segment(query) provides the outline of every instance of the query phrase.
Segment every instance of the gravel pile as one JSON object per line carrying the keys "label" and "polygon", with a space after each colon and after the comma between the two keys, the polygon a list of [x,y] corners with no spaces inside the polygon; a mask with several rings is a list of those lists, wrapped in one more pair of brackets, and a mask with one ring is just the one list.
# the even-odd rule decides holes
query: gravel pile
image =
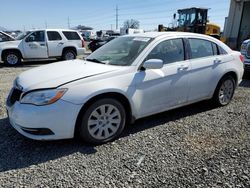
{"label": "gravel pile", "polygon": [[6,115],[4,104],[15,75],[36,65],[27,65],[20,68],[12,68],[0,67],[0,154],[0,187],[55,187],[171,187],[250,187],[250,78],[245,79],[236,92],[234,99],[230,105],[220,108],[214,108],[206,101],[139,120],[133,125],[128,126],[121,138],[111,143],[94,147],[86,145],[77,140],[68,140],[48,142],[41,142],[27,139],[17,133],[9,124]]}

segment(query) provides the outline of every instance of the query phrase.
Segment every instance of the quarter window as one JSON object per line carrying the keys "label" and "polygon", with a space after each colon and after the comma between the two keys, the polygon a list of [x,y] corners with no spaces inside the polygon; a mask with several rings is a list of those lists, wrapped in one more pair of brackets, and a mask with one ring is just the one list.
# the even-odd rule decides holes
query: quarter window
{"label": "quarter window", "polygon": [[81,40],[81,39],[77,32],[64,31],[63,33],[68,40]]}
{"label": "quarter window", "polygon": [[48,38],[49,41],[53,41],[62,40],[62,38],[58,32],[54,31],[49,31],[47,32]]}
{"label": "quarter window", "polygon": [[184,50],[183,43],[182,39],[171,39],[162,42],[155,47],[149,54],[146,59],[146,60],[151,59],[161,59],[165,65],[166,64],[184,60]]}
{"label": "quarter window", "polygon": [[218,46],[219,52],[220,55],[224,55],[228,53],[222,48],[223,47]]}
{"label": "quarter window", "polygon": [[190,44],[191,52],[192,59],[205,57],[209,56],[213,56],[213,50],[212,43],[208,41],[200,39],[188,39]]}

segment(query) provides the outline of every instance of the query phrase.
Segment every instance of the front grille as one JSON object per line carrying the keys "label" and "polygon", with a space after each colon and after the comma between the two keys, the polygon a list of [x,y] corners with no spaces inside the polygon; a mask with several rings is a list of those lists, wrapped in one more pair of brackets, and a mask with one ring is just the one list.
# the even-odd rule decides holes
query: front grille
{"label": "front grille", "polygon": [[17,101],[19,101],[22,93],[22,91],[16,88],[12,88],[12,89],[8,98],[8,104],[12,105]]}
{"label": "front grille", "polygon": [[250,58],[250,42],[247,46],[246,56],[249,58]]}

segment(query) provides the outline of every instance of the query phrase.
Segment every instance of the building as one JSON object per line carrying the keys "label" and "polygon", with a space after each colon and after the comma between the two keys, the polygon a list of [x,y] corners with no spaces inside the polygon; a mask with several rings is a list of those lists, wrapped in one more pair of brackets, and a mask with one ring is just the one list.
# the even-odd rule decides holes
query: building
{"label": "building", "polygon": [[233,49],[239,49],[241,44],[245,39],[250,38],[250,0],[231,0],[229,14],[227,18],[225,19],[225,23],[223,36],[225,37],[226,41],[227,44]]}

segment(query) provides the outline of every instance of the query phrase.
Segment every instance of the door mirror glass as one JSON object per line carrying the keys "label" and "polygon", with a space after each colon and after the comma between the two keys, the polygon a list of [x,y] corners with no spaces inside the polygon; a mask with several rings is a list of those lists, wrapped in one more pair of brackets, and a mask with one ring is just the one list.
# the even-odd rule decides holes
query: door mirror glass
{"label": "door mirror glass", "polygon": [[147,69],[161,69],[163,66],[163,61],[160,59],[150,59],[146,61],[145,61],[143,65],[144,68]]}

